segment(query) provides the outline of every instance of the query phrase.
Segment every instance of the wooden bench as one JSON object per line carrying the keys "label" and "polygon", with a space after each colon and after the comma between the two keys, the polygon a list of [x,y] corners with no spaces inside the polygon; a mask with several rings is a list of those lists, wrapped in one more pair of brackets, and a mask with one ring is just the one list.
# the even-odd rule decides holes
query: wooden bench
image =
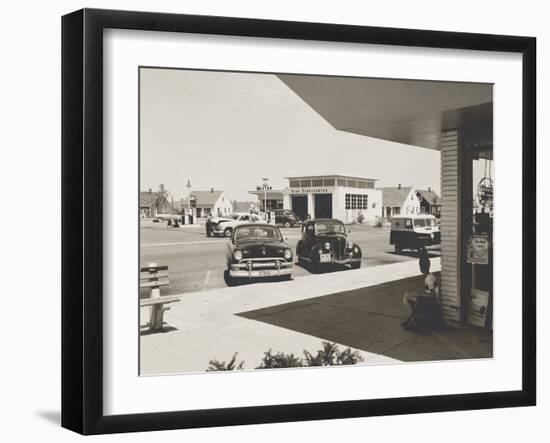
{"label": "wooden bench", "polygon": [[168,277],[168,266],[158,266],[154,263],[150,263],[148,266],[140,269],[140,288],[151,288],[150,298],[140,299],[140,307],[150,307],[150,319],[148,325],[149,331],[160,331],[163,327],[163,316],[165,311],[171,309],[167,304],[180,301],[180,296],[160,296],[160,287],[170,284]]}

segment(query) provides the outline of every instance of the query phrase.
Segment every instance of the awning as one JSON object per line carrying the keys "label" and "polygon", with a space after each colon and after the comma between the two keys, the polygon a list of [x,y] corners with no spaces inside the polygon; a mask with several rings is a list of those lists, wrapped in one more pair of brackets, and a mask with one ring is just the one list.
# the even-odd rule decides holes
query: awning
{"label": "awning", "polygon": [[292,75],[277,75],[280,79],[337,130],[433,149],[439,149],[440,132],[459,127],[467,121],[476,121],[486,130],[489,124],[492,134],[492,115],[493,85],[485,83],[448,82],[413,80],[395,80],[368,78]]}

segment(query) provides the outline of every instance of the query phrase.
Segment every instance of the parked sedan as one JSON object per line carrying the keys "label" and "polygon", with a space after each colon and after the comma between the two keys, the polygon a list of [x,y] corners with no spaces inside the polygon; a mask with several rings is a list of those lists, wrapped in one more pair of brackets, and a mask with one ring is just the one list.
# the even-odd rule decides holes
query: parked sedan
{"label": "parked sedan", "polygon": [[211,226],[211,233],[215,235],[215,236],[222,235],[226,237],[231,237],[236,227],[243,224],[256,223],[258,224],[263,223],[268,223],[255,214],[245,213],[236,213],[230,215],[230,220],[222,220],[216,223],[214,222]]}
{"label": "parked sedan", "polygon": [[286,209],[274,209],[275,217],[275,223],[278,225],[282,225],[287,228],[293,226],[299,222],[299,219],[294,212]]}
{"label": "parked sedan", "polygon": [[181,223],[182,218],[181,214],[160,213],[157,213],[153,218],[153,222],[163,222],[169,220],[177,220]]}
{"label": "parked sedan", "polygon": [[362,254],[361,248],[358,245],[347,239],[347,233],[344,225],[340,220],[334,219],[311,219],[304,222],[302,228],[302,237],[297,246],[296,254],[300,265],[308,264],[312,269],[317,270],[328,265],[334,264],[347,266],[354,270],[361,266]]}
{"label": "parked sedan", "polygon": [[225,274],[226,282],[230,285],[235,283],[235,279],[241,278],[250,280],[267,277],[279,277],[285,279],[291,279],[293,268],[293,253],[284,240],[278,227],[265,224],[247,224],[236,226],[227,247],[226,257],[227,267]]}

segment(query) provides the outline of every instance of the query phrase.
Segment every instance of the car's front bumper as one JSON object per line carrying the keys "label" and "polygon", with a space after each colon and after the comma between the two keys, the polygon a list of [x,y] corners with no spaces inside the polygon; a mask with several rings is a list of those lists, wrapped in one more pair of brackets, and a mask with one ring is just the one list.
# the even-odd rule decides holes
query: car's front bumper
{"label": "car's front bumper", "polygon": [[267,258],[265,259],[259,259],[251,260],[243,259],[238,263],[232,264],[229,270],[229,276],[234,277],[260,278],[263,277],[278,277],[292,274],[293,266],[293,262],[280,259],[271,259]]}
{"label": "car's front bumper", "polygon": [[355,258],[351,257],[353,258],[349,258],[341,259],[333,258],[328,262],[320,262],[318,263],[322,265],[326,264],[330,265],[331,264],[346,265],[351,264],[355,262],[359,262],[363,259],[359,258]]}

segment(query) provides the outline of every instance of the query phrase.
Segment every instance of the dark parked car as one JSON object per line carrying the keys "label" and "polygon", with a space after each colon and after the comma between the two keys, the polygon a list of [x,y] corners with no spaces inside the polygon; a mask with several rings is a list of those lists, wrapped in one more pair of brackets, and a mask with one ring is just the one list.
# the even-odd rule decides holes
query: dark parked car
{"label": "dark parked car", "polygon": [[226,254],[227,266],[225,273],[226,282],[231,285],[235,283],[235,279],[251,279],[267,277],[279,277],[285,279],[291,279],[293,267],[293,253],[284,240],[278,227],[265,224],[243,224],[235,227],[228,245]]}
{"label": "dark parked car", "polygon": [[354,269],[361,267],[362,251],[358,245],[348,240],[346,230],[344,225],[340,220],[334,219],[311,219],[303,222],[302,229],[302,239],[298,242],[296,253],[299,264],[303,265],[307,263],[314,269],[319,269],[324,266],[332,264],[344,265]]}
{"label": "dark parked car", "polygon": [[275,224],[282,225],[286,227],[291,227],[300,221],[294,212],[286,209],[277,209],[273,212],[275,212]]}

